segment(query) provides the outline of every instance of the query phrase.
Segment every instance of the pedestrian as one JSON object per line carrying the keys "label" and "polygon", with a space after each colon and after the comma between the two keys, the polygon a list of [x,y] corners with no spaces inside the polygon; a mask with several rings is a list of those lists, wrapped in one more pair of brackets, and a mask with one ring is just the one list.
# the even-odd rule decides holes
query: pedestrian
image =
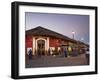
{"label": "pedestrian", "polygon": [[61,57],[65,57],[64,54],[64,48],[61,48]]}
{"label": "pedestrian", "polygon": [[87,48],[85,52],[86,59],[87,61],[88,66],[89,64],[89,59],[90,57],[89,52],[89,48]]}
{"label": "pedestrian", "polygon": [[51,47],[50,51],[50,55],[53,55],[53,51]]}
{"label": "pedestrian", "polygon": [[73,48],[73,56],[77,56],[78,54],[77,48]]}
{"label": "pedestrian", "polygon": [[64,54],[66,58],[67,56],[67,50],[68,49],[64,48]]}
{"label": "pedestrian", "polygon": [[32,50],[30,49],[28,53],[29,53],[29,59],[32,59],[33,54],[32,56]]}

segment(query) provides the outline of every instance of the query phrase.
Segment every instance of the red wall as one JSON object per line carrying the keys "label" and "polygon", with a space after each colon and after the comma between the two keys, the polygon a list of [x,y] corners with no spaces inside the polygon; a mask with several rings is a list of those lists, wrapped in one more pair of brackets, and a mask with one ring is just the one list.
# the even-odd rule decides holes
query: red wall
{"label": "red wall", "polygon": [[60,46],[61,41],[59,40],[61,39],[51,38],[49,40],[49,47],[56,47]]}
{"label": "red wall", "polygon": [[32,36],[26,36],[26,41],[25,39],[26,44],[25,42],[27,48],[33,47],[32,46]]}
{"label": "red wall", "polygon": [[[59,47],[62,41],[60,39],[54,38],[50,38],[49,41],[49,47]],[[26,48],[30,48],[31,47],[32,49],[32,36],[27,36],[25,37],[26,39],[25,43],[26,41],[25,45],[26,43]]]}

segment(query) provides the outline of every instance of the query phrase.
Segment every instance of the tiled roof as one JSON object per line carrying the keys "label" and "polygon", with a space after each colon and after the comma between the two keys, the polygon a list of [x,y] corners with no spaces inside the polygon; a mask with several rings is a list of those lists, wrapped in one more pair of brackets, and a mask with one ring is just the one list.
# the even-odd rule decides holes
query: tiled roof
{"label": "tiled roof", "polygon": [[72,39],[66,36],[51,30],[45,28],[40,26],[37,27],[26,31],[26,35],[30,35],[39,36],[49,36],[61,39],[69,41],[76,43],[80,43],[81,44],[89,46],[87,45],[89,44],[86,44],[80,41]]}
{"label": "tiled roof", "polygon": [[37,27],[26,31],[26,35],[30,35],[41,36],[49,36],[59,38],[65,40],[69,40],[75,42],[77,41],[75,40],[74,40],[66,36],[51,30],[44,28],[40,26]]}

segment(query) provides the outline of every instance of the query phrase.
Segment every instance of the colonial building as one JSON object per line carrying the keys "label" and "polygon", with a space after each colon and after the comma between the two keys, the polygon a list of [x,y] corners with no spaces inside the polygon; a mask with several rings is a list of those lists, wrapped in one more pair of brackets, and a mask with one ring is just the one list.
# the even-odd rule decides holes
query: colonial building
{"label": "colonial building", "polygon": [[26,54],[28,54],[28,52],[31,48],[32,52],[33,55],[35,55],[39,53],[37,52],[41,52],[41,55],[44,55],[49,54],[47,53],[51,51],[50,55],[51,54],[53,54],[52,51],[57,50],[58,51],[62,49],[60,48],[66,47],[70,47],[71,50],[74,46],[75,47],[82,45],[80,46],[86,46],[84,43],[74,40],[68,37],[53,31],[39,26],[30,30],[27,30],[26,33],[26,37],[25,35],[26,41],[25,45],[26,43]]}

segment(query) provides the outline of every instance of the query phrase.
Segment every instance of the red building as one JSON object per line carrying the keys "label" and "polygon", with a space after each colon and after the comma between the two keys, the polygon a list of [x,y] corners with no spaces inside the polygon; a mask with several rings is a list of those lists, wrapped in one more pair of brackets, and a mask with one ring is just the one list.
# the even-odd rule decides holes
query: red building
{"label": "red building", "polygon": [[[36,55],[38,51],[41,51],[41,54],[44,55],[49,54],[47,52],[51,50],[54,51],[56,49],[59,51],[63,45],[70,47],[70,48],[74,45],[75,46],[76,44],[76,47],[78,43],[81,43],[68,37],[58,33],[42,27],[39,26],[33,29],[29,30],[26,31],[26,38],[25,36],[26,40],[26,44],[25,42],[26,46],[26,54],[28,54],[28,52],[31,48],[33,55]],[[51,53],[52,55],[52,52]]]}

